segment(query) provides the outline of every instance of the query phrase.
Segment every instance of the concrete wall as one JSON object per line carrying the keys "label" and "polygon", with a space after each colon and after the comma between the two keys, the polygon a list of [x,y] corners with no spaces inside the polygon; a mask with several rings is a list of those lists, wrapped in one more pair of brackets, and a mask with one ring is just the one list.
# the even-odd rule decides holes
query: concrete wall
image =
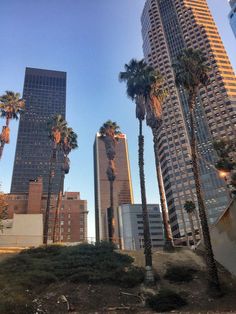
{"label": "concrete wall", "polygon": [[36,246],[43,244],[43,214],[14,214],[13,219],[10,219],[4,222],[3,232],[0,232],[0,247],[7,247],[14,246],[14,247],[21,246],[19,247]]}
{"label": "concrete wall", "polygon": [[215,259],[234,275],[236,276],[236,199],[234,199],[215,225],[211,230],[211,236],[213,248],[215,256]]}

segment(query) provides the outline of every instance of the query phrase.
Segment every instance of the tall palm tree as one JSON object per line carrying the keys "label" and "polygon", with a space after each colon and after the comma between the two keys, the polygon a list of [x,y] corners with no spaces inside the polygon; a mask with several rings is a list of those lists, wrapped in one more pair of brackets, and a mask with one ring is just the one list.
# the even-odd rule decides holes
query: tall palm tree
{"label": "tall palm tree", "polygon": [[146,282],[153,282],[154,280],[152,265],[152,251],[150,233],[148,214],[147,208],[146,195],[145,181],[144,166],[144,138],[142,130],[142,123],[146,116],[146,108],[149,101],[149,97],[152,87],[152,85],[155,81],[155,73],[152,75],[150,75],[150,68],[143,60],[139,61],[132,59],[129,63],[124,65],[125,71],[120,73],[119,78],[121,82],[126,82],[127,92],[128,97],[135,101],[136,105],[136,117],[139,122],[139,128],[138,143],[139,149],[138,153],[139,165],[139,171],[140,183],[142,206],[143,217],[144,233],[144,248],[146,271]]}
{"label": "tall palm tree", "polygon": [[43,238],[43,243],[47,245],[48,235],[49,214],[50,210],[51,198],[52,182],[55,171],[56,165],[57,156],[57,152],[61,150],[62,139],[64,138],[64,133],[66,132],[67,124],[67,123],[61,115],[55,115],[49,123],[49,138],[51,139],[52,143],[52,151],[49,170],[48,191],[46,209],[45,214]]}
{"label": "tall palm tree", "polygon": [[[195,246],[197,243],[197,241],[195,231],[193,220],[193,215],[195,212],[196,208],[194,203],[192,202],[194,201],[186,201],[184,205],[184,208],[187,213],[189,217],[190,224],[192,236],[194,244]],[[199,231],[200,233],[200,230]]]}
{"label": "tall palm tree", "polygon": [[163,80],[159,72],[150,66],[148,67],[149,74],[147,75],[153,76],[153,82],[151,86],[150,93],[148,96],[148,99],[146,108],[147,112],[146,117],[146,121],[147,125],[151,128],[153,135],[154,149],[154,153],[157,175],[158,186],[159,190],[161,207],[163,220],[165,241],[164,249],[168,251],[174,251],[174,246],[172,233],[169,221],[169,216],[166,204],[165,194],[160,164],[159,160],[158,143],[158,136],[160,128],[162,124],[162,109],[161,104],[167,95],[167,91],[163,87]]}
{"label": "tall palm tree", "polygon": [[185,89],[188,95],[189,114],[190,126],[190,143],[192,162],[193,171],[197,197],[199,214],[202,228],[203,237],[205,248],[205,255],[209,278],[209,285],[214,289],[219,291],[220,287],[217,269],[212,248],[209,229],[206,212],[206,209],[203,197],[200,179],[198,158],[197,151],[195,129],[195,108],[196,98],[201,87],[208,85],[209,81],[208,73],[209,69],[206,64],[207,60],[204,56],[201,51],[190,48],[185,50],[177,57],[176,62],[173,66],[176,78],[176,85],[180,88]]}
{"label": "tall palm tree", "polygon": [[63,131],[61,139],[61,147],[64,157],[63,166],[62,164],[61,171],[61,177],[59,186],[59,190],[57,200],[55,215],[53,229],[53,234],[52,239],[54,243],[55,241],[56,227],[57,223],[58,215],[61,204],[63,191],[63,187],[65,175],[69,173],[70,167],[70,161],[68,157],[68,156],[72,150],[76,149],[78,147],[77,138],[77,134],[72,130],[74,129],[66,127]]}
{"label": "tall palm tree", "polygon": [[10,120],[14,120],[13,119],[17,120],[22,112],[24,111],[25,105],[25,101],[21,98],[19,93],[15,93],[11,91],[6,91],[4,95],[0,96],[0,117],[5,118],[6,120],[6,124],[7,125],[3,126],[2,131],[0,135],[0,160],[2,157],[3,151],[5,144],[8,144],[10,140],[10,130],[9,126]]}
{"label": "tall palm tree", "polygon": [[101,127],[99,131],[101,138],[105,144],[105,148],[108,161],[109,161],[107,170],[106,172],[110,187],[110,206],[108,210],[108,232],[109,242],[115,242],[114,234],[115,230],[114,207],[114,202],[113,187],[116,176],[115,161],[116,151],[115,147],[121,133],[120,131],[120,127],[115,123],[117,122],[112,122],[111,120],[107,120]]}

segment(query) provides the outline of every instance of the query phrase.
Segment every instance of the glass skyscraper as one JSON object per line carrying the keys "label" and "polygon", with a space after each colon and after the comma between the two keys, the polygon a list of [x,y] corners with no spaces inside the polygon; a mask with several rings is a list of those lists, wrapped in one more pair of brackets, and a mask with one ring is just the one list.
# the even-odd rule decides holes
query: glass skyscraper
{"label": "glass skyscraper", "polygon": [[[43,191],[47,192],[49,176],[49,168],[52,151],[52,143],[49,137],[48,124],[53,115],[60,114],[65,118],[66,102],[66,73],[64,72],[30,68],[26,68],[24,84],[23,97],[26,102],[25,112],[21,116],[19,126],[17,142],[14,165],[11,189],[11,193],[28,193],[29,180],[34,180],[41,176],[43,180]],[[54,176],[53,181],[52,193],[57,193],[59,188],[61,163],[63,157],[59,154]]]}
{"label": "glass skyscraper", "polygon": [[[191,232],[188,216],[184,210],[184,203],[188,200],[193,200],[197,203],[191,160],[189,137],[189,118],[187,96],[183,90],[178,91],[175,85],[175,78],[172,66],[177,55],[185,48],[201,49],[208,59],[208,65],[211,69],[210,74],[210,84],[205,88],[200,89],[196,102],[196,134],[198,141],[198,151],[200,159],[200,167],[204,196],[208,211],[208,219],[212,223],[216,220],[227,205],[229,200],[225,182],[220,178],[214,166],[216,157],[212,144],[213,140],[224,138],[233,138],[235,134],[236,112],[236,80],[233,70],[213,19],[205,0],[146,0],[141,20],[142,24],[143,46],[144,55],[147,62],[160,71],[165,81],[164,85],[170,93],[163,104],[163,123],[159,133],[159,155],[172,231],[175,238],[184,237]],[[197,228],[197,221],[195,227]]]}
{"label": "glass skyscraper", "polygon": [[236,0],[231,0],[229,1],[231,8],[231,10],[228,16],[232,30],[233,30],[235,36],[236,38]]}

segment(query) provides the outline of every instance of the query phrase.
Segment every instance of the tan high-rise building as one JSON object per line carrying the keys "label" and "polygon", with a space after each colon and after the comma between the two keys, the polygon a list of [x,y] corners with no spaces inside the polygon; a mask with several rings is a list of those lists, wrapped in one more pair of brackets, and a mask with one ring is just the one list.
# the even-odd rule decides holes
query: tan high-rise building
{"label": "tan high-rise building", "polygon": [[188,217],[183,208],[185,201],[192,199],[196,201],[196,196],[191,161],[189,141],[189,119],[187,98],[185,92],[176,90],[175,79],[172,67],[176,57],[185,48],[199,49],[205,53],[210,67],[210,83],[207,89],[202,88],[196,101],[197,123],[196,131],[200,161],[201,177],[204,195],[208,211],[209,222],[214,222],[228,203],[228,194],[223,180],[219,176],[213,165],[214,165],[216,158],[212,145],[213,140],[221,138],[235,138],[236,108],[236,78],[214,21],[205,0],[146,0],[141,20],[142,24],[143,50],[146,61],[160,71],[165,80],[165,86],[170,92],[163,105],[163,124],[159,134],[159,154],[171,225],[174,237],[183,237],[191,233]]}
{"label": "tan high-rise building", "polygon": [[[97,132],[95,139],[94,148],[94,158],[95,202],[95,215],[96,237],[96,241],[108,240],[107,208],[110,206],[110,190],[106,172],[108,164],[104,143]],[[114,205],[115,227],[115,236],[118,242],[119,235],[118,226],[118,206],[124,204],[133,204],[133,195],[129,162],[127,141],[126,139],[126,135],[120,134],[116,147],[116,155],[115,159],[116,169],[116,178],[114,182]]]}

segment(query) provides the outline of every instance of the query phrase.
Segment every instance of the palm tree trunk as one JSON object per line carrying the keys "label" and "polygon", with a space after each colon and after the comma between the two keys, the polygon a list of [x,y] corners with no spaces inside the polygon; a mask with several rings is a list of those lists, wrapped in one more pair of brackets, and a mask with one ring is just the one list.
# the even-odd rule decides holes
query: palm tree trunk
{"label": "palm tree trunk", "polygon": [[[0,145],[0,161],[2,157],[5,144],[5,141],[3,140],[1,140]],[[8,116],[6,118],[6,127],[9,127],[10,120]]]}
{"label": "palm tree trunk", "polygon": [[4,141],[1,141],[0,146],[0,160],[1,160],[3,153],[3,151],[5,143]]}
{"label": "palm tree trunk", "polygon": [[144,169],[144,137],[142,134],[142,121],[143,120],[139,119],[139,135],[138,137],[139,149],[138,153],[139,157],[139,164],[140,186],[141,190],[142,210],[143,215],[144,237],[144,252],[145,256],[146,276],[146,281],[149,282],[154,282],[154,277],[152,267],[152,251],[150,234],[149,223],[147,207],[146,198],[145,178]]}
{"label": "palm tree trunk", "polygon": [[115,242],[114,235],[114,228],[115,224],[114,217],[114,199],[113,186],[114,182],[113,180],[109,180],[110,188],[110,206],[108,210],[108,232],[109,242],[113,243]]}
{"label": "palm tree trunk", "polygon": [[48,234],[49,216],[50,209],[51,199],[52,181],[54,168],[54,165],[56,157],[56,149],[54,146],[50,163],[49,175],[48,188],[47,203],[46,207],[44,224],[43,239],[43,243],[47,245],[48,238]]}
{"label": "palm tree trunk", "polygon": [[65,174],[63,170],[62,169],[61,179],[59,187],[59,191],[57,201],[55,215],[53,229],[53,233],[52,237],[53,243],[55,242],[56,228],[58,217],[59,210],[61,206],[62,197],[63,191],[63,184],[65,176]]}
{"label": "palm tree trunk", "polygon": [[197,211],[197,209],[195,209],[194,214],[195,218],[196,217],[198,232],[199,232],[199,236],[200,240],[202,240],[203,242],[203,238],[202,231],[199,219],[199,215]]}
{"label": "palm tree trunk", "polygon": [[186,241],[188,247],[190,246],[189,237],[188,235],[186,223],[184,215],[183,209],[181,206],[180,210],[182,219],[184,232]]}
{"label": "palm tree trunk", "polygon": [[172,233],[171,228],[169,222],[169,216],[166,204],[164,187],[162,178],[160,165],[159,161],[158,150],[158,140],[157,138],[158,134],[158,130],[154,128],[152,128],[154,147],[154,152],[155,160],[157,175],[158,187],[159,189],[160,199],[162,214],[164,229],[165,242],[164,249],[168,251],[172,251],[174,248]]}
{"label": "palm tree trunk", "polygon": [[190,224],[192,235],[193,240],[194,244],[194,247],[197,243],[195,232],[194,226],[192,213],[189,213],[189,218]]}
{"label": "palm tree trunk", "polygon": [[194,107],[196,95],[196,92],[192,92],[189,96],[190,120],[190,129],[191,135],[190,140],[190,144],[192,160],[192,164],[195,184],[196,192],[198,203],[199,214],[201,223],[204,243],[205,249],[205,253],[206,263],[208,271],[208,275],[209,287],[214,290],[218,292],[220,291],[220,287],[217,269],[212,248],[209,229],[206,212],[206,210],[203,198],[200,180],[197,152],[196,143],[195,132],[194,125],[195,127],[194,118]]}

